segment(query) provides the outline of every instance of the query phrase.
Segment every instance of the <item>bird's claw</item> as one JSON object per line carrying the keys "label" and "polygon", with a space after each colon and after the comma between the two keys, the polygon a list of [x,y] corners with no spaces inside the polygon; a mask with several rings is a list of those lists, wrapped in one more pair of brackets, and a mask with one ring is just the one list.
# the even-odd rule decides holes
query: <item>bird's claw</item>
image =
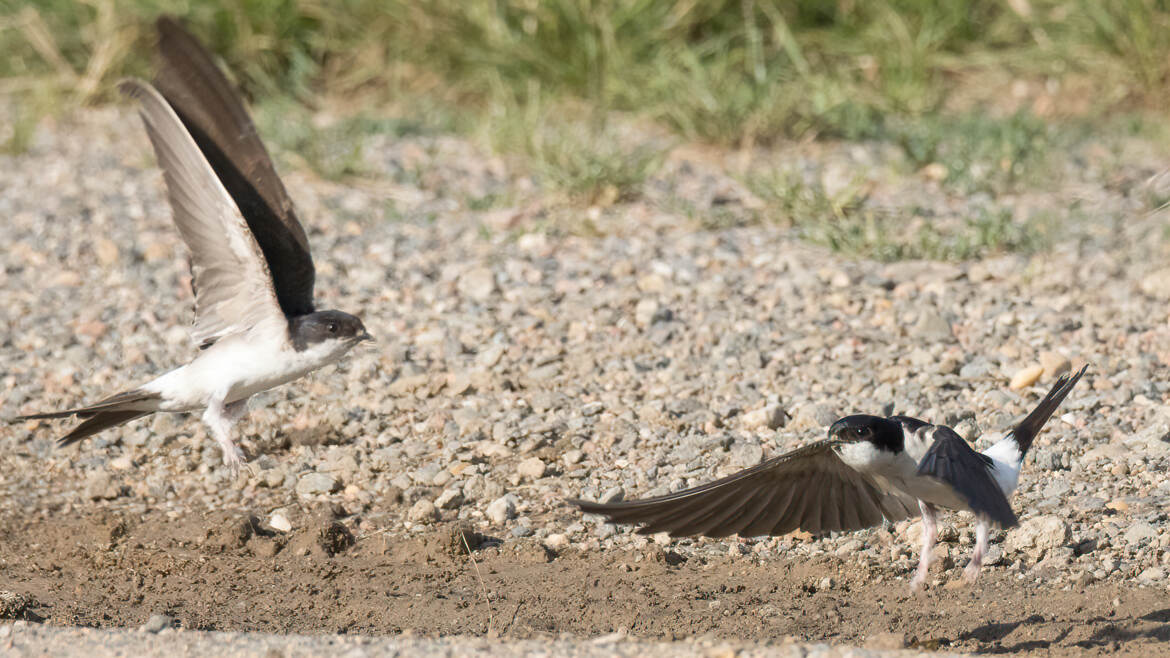
{"label": "bird's claw", "polygon": [[910,589],[912,595],[921,596],[924,594],[925,581],[926,579],[924,574],[917,574],[910,580]]}
{"label": "bird's claw", "polygon": [[239,476],[241,468],[246,468],[251,476],[254,477],[258,474],[255,469],[246,459],[242,450],[232,443],[228,446],[224,446],[224,453],[223,460],[224,464],[230,471],[234,479]]}

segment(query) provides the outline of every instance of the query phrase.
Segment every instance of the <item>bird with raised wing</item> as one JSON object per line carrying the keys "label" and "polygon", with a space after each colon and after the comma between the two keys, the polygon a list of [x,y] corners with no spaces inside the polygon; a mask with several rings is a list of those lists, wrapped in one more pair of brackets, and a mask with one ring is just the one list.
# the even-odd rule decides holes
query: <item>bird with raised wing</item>
{"label": "bird with raised wing", "polygon": [[936,539],[939,508],[974,512],[976,519],[975,546],[964,576],[973,584],[988,550],[990,527],[1010,528],[1019,524],[1008,500],[1017,487],[1023,461],[1037,434],[1084,374],[1086,366],[1072,376],[1062,375],[1033,411],[1001,440],[979,453],[951,428],[902,415],[889,416],[853,415],[839,419],[829,429],[828,438],[797,449],[711,483],[654,498],[608,503],[572,500],[583,512],[601,515],[616,523],[641,524],[640,534],[666,532],[673,536],[777,536],[800,530],[815,534],[837,531],[853,531],[922,514],[922,554],[910,588],[916,592],[925,584]]}
{"label": "bird with raised wing", "polygon": [[93,404],[61,411],[29,414],[15,420],[79,417],[83,421],[58,441],[65,446],[107,429],[156,412],[203,411],[202,417],[223,452],[224,463],[235,471],[244,462],[243,454],[232,438],[233,425],[245,414],[250,396],[292,381],[342,358],[355,344],[372,339],[359,318],[337,310],[316,310],[313,298],[315,271],[305,232],[296,216],[290,199],[238,95],[200,43],[175,20],[164,16],[157,21],[160,70],[155,86],[137,79],[121,82],[120,91],[140,103],[140,112],[164,178],[175,223],[190,252],[196,313],[191,334],[201,351],[192,361],[134,389],[113,395]]}

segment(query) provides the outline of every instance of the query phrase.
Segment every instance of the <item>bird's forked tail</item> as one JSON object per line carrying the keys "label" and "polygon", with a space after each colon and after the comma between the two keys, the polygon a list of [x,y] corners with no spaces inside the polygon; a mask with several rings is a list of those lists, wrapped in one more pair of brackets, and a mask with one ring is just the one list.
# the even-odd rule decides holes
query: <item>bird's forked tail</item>
{"label": "bird's forked tail", "polygon": [[150,414],[157,410],[160,397],[158,393],[138,389],[120,393],[88,406],[56,412],[37,413],[13,417],[12,422],[40,419],[50,419],[72,417],[85,419],[67,434],[58,440],[58,445],[64,447],[104,430]]}
{"label": "bird's forked tail", "polygon": [[1066,374],[1059,377],[1051,389],[1032,412],[1013,429],[1013,436],[1017,443],[1021,457],[1028,451],[1035,437],[1040,431],[1046,422],[1075,386],[1087,369],[1087,364],[1073,375]]}

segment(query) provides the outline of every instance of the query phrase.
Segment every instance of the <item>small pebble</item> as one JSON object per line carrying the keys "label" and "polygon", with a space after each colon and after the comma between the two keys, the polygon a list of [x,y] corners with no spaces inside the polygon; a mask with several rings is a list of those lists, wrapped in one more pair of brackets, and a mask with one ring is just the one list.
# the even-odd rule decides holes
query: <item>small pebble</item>
{"label": "small pebble", "polygon": [[1032,365],[1024,368],[1016,372],[1011,379],[1008,387],[1013,390],[1018,390],[1033,384],[1039,379],[1044,370],[1042,366],[1038,365]]}
{"label": "small pebble", "polygon": [[172,617],[162,614],[155,614],[150,616],[146,623],[141,626],[140,630],[147,633],[157,633],[166,629],[173,628],[177,621]]}

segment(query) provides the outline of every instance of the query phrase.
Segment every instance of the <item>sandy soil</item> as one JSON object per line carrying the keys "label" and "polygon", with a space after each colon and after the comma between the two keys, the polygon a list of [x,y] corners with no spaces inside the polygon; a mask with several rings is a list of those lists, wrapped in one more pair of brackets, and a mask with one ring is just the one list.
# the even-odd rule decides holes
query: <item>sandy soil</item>
{"label": "sandy soil", "polygon": [[361,520],[324,509],[308,513],[302,530],[281,536],[240,515],[170,517],[82,511],[60,517],[0,520],[0,583],[25,595],[8,614],[51,624],[100,627],[139,626],[154,614],[169,614],[185,629],[282,633],[409,634],[428,636],[463,634],[520,639],[624,632],[650,640],[706,636],[721,640],[822,641],[860,645],[896,642],[888,633],[896,628],[910,647],[969,652],[1009,652],[1027,655],[1154,655],[1170,648],[1170,607],[1163,592],[1101,583],[1066,591],[993,571],[973,589],[944,584],[914,598],[904,582],[828,557],[812,561],[776,560],[759,563],[748,557],[685,560],[678,554],[654,545],[640,552],[556,553],[537,543],[508,542],[468,532],[475,562],[464,551],[458,524],[445,525],[416,540],[364,532]]}

